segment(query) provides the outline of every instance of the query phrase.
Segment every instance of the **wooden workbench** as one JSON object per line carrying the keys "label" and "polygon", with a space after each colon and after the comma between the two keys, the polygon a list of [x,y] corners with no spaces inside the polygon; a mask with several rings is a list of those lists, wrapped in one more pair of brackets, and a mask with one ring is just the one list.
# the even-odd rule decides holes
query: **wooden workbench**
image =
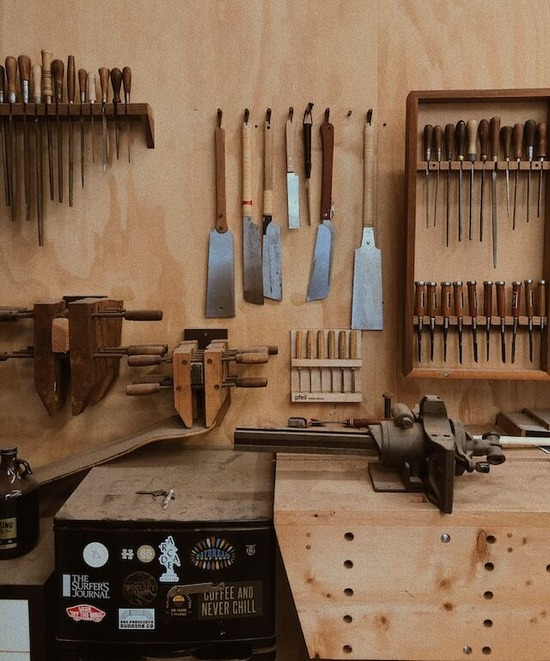
{"label": "wooden workbench", "polygon": [[504,465],[493,467],[489,475],[474,474],[456,478],[454,513],[444,516],[420,494],[374,493],[364,459],[327,456],[278,455],[274,520],[282,555],[310,657],[326,659],[386,659],[440,661],[490,659],[495,661],[550,660],[550,609],[547,601],[550,588],[550,463],[547,456],[536,450],[513,454]]}

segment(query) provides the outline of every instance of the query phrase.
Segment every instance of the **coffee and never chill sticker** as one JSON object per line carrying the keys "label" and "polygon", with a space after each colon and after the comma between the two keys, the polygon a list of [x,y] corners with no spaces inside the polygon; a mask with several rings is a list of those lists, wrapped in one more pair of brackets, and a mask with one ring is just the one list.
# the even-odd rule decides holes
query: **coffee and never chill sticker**
{"label": "coffee and never chill sticker", "polygon": [[198,614],[198,620],[245,618],[258,617],[263,614],[263,581],[226,583],[223,588],[210,591],[199,595]]}

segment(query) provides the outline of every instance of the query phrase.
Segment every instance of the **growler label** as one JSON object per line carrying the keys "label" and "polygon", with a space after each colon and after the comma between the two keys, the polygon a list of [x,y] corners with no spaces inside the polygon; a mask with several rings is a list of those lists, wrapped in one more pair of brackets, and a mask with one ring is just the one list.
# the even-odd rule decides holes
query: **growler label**
{"label": "growler label", "polygon": [[12,517],[8,518],[4,518],[0,519],[0,548],[6,549],[7,548],[15,548],[17,545],[17,521],[16,517]]}
{"label": "growler label", "polygon": [[226,583],[223,588],[204,593],[199,596],[198,620],[245,618],[258,617],[262,615],[263,593],[263,585],[261,581]]}

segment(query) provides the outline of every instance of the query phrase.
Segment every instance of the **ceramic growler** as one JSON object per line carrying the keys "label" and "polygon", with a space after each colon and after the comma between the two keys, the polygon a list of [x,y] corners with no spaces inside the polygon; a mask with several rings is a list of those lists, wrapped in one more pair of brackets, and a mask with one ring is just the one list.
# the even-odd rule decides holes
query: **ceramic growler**
{"label": "ceramic growler", "polygon": [[0,560],[13,558],[24,554],[31,550],[38,543],[39,530],[38,485],[31,476],[32,472],[30,465],[25,461],[17,457],[17,448],[0,449]]}

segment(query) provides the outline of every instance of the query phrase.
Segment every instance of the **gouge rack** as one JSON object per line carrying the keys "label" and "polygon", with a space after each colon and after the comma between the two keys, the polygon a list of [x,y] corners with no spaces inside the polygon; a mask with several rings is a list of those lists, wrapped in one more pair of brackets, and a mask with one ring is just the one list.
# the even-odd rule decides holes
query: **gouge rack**
{"label": "gouge rack", "polygon": [[[547,285],[550,275],[550,215],[546,129],[550,115],[550,89],[501,90],[413,91],[407,98],[406,145],[407,257],[406,261],[403,373],[418,378],[550,380],[547,323]],[[486,281],[492,283],[493,293],[489,315],[484,308],[484,289]],[[419,282],[436,291],[435,305],[427,293],[419,305]],[[497,302],[497,282],[504,293],[504,302]],[[486,327],[490,328],[488,357],[486,349]],[[477,335],[477,356],[474,356],[474,328]],[[468,287],[472,287],[476,297],[470,302]],[[433,334],[433,358],[431,354],[430,326]],[[419,330],[423,340],[419,356]],[[512,303],[519,289],[519,301]]]}
{"label": "gouge rack", "polygon": [[362,402],[361,375],[362,362],[361,353],[361,332],[342,329],[331,330],[323,329],[291,330],[291,402]]}
{"label": "gouge rack", "polygon": [[37,302],[32,308],[0,308],[0,322],[14,322],[27,319],[33,319],[34,345],[21,351],[0,354],[0,360],[23,358],[33,359],[35,388],[49,414],[53,415],[61,411],[70,393],[72,415],[78,415],[104,398],[112,384],[118,378],[120,357],[134,353],[161,352],[163,347],[151,346],[120,347],[122,321],[154,321],[162,319],[162,312],[157,310],[126,310],[123,306],[123,301],[101,297],[87,298],[70,298],[49,302]]}
{"label": "gouge rack", "polygon": [[[202,419],[206,428],[214,425],[220,413],[229,404],[231,388],[262,388],[267,386],[267,379],[255,376],[243,377],[238,374],[238,369],[242,366],[254,366],[266,364],[271,356],[277,353],[277,347],[268,346],[237,349],[231,349],[228,340],[223,338],[212,338],[201,344],[198,339],[186,339],[166,355],[133,355],[128,358],[128,366],[135,367],[168,366],[172,373],[148,374],[138,381],[127,386],[126,391],[128,396],[140,396],[152,394],[167,390],[173,391],[175,409],[187,428],[192,428],[194,420]],[[208,338],[208,329],[201,334]]]}

